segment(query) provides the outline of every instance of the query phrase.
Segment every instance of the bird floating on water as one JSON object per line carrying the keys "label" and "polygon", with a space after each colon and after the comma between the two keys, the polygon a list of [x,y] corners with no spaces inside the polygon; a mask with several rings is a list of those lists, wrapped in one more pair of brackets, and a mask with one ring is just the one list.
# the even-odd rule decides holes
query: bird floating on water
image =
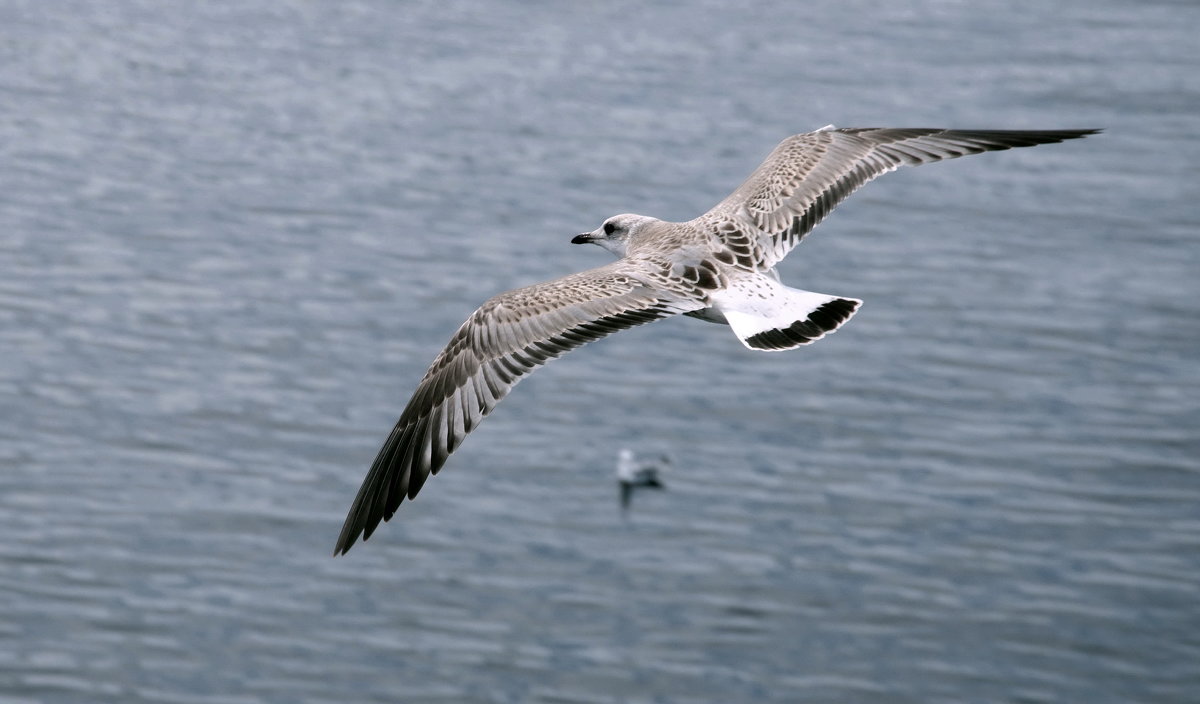
{"label": "bird floating on water", "polygon": [[598,229],[573,237],[573,244],[595,244],[618,256],[617,262],[497,295],[478,308],[461,326],[428,369],[374,461],[350,509],[334,551],[344,555],[360,536],[367,540],[381,521],[389,520],[405,498],[415,497],[431,473],[436,474],[459,444],[521,379],[548,361],[589,342],[624,329],[681,313],[728,326],[743,345],[752,350],[779,351],[809,344],[840,328],[861,306],[858,299],[791,288],[782,284],[774,267],[843,199],[872,179],[903,166],[914,166],[976,153],[1059,142],[1096,133],[1093,129],[1034,131],[901,128],[827,128],[784,139],[740,187],[706,213],[688,222],[668,222],[642,215],[622,214],[607,218]]}
{"label": "bird floating on water", "polygon": [[639,460],[629,448],[623,448],[619,451],[616,469],[616,474],[620,490],[620,502],[623,511],[627,510],[631,504],[633,492],[638,488],[644,488],[665,489],[665,485],[660,477],[660,473],[668,470],[671,464],[670,457],[664,454],[659,456],[656,460]]}

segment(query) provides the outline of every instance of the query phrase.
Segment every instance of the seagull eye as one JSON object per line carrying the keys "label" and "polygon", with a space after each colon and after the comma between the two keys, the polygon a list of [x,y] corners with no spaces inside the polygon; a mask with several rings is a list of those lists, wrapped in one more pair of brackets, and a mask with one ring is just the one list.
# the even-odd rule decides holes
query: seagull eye
{"label": "seagull eye", "polygon": [[610,222],[604,224],[603,228],[606,235],[610,235],[614,232],[616,228],[614,224]]}

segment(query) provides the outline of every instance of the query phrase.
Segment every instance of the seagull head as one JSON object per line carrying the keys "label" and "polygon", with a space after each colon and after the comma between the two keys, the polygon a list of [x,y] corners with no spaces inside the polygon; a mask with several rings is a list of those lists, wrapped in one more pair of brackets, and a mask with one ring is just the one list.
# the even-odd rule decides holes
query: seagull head
{"label": "seagull head", "polygon": [[595,244],[604,248],[618,257],[624,257],[629,240],[647,223],[654,222],[654,218],[632,214],[622,214],[608,218],[601,227],[591,232],[577,235],[570,241],[574,244]]}

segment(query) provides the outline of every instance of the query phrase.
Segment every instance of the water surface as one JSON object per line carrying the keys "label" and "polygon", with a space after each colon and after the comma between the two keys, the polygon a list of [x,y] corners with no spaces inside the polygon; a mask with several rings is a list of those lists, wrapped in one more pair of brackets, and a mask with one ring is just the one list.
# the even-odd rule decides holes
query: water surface
{"label": "water surface", "polygon": [[[1015,2],[991,11],[964,2],[874,3],[612,3],[591,10],[553,3],[327,3],[10,3],[0,14],[0,655],[2,702],[334,702],[1190,702],[1200,686],[1200,365],[1198,131],[1200,10],[1188,2]],[[467,313],[493,293],[606,262],[608,254],[567,241],[619,211],[690,219],[731,191],[781,137],[827,124],[1037,128],[1106,127],[1101,137],[907,170],[869,185],[822,225],[780,268],[789,284],[867,301],[857,318],[835,336],[792,354],[750,354],[723,328],[682,318],[620,334],[546,368],[520,387],[393,522],[342,559],[328,557],[357,485],[420,374]],[[674,455],[668,491],[639,496],[623,521],[611,472],[619,446]]]}

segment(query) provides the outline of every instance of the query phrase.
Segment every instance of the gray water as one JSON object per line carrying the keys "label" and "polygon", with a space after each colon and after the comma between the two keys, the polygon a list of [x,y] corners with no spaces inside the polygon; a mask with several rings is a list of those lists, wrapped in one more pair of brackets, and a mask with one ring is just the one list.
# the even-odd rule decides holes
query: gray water
{"label": "gray water", "polygon": [[[1200,5],[1140,0],[1017,2],[628,3],[352,2],[157,3],[141,2],[6,2],[0,11],[0,702],[89,702],[1195,702],[1200,690],[1200,178]],[[519,387],[397,518],[342,559],[329,557],[344,514],[374,454],[429,361],[470,310],[495,292],[608,262],[608,254],[567,241],[619,211],[690,219],[728,193],[781,138],[827,124],[1015,128],[1105,127],[1106,133],[1081,141],[963,159],[886,176],[852,197],[780,267],[790,285],[866,299],[861,313],[836,336],[788,354],[751,354],[723,327],[674,318],[607,339],[551,365]],[[620,446],[674,456],[667,491],[639,495],[623,520],[611,471]]]}

